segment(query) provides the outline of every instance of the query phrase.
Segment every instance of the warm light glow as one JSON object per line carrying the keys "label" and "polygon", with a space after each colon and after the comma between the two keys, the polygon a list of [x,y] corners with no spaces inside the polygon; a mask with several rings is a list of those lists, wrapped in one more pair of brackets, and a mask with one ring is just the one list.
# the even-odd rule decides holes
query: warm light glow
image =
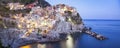
{"label": "warm light glow", "polygon": [[[71,7],[67,7],[65,6],[66,7],[61,6],[57,5],[59,6],[55,5],[57,6],[51,6],[49,7],[53,9],[48,9],[48,10],[45,8],[36,8],[36,6],[31,9],[30,13],[16,13],[14,15],[12,14],[8,15],[11,17],[7,17],[7,19],[5,15],[5,19],[6,20],[2,20],[4,22],[5,21],[5,24],[3,24],[4,28],[9,28],[5,30],[8,30],[4,32],[7,33],[9,33],[9,31],[15,32],[17,33],[14,33],[10,39],[14,39],[15,37],[13,36],[19,37],[15,39],[20,42],[16,42],[16,40],[15,40],[13,45],[12,43],[13,48],[14,46],[16,47],[18,47],[14,45],[17,44],[18,46],[23,45],[18,43],[30,44],[28,43],[34,43],[35,40],[36,44],[38,42],[50,42],[48,41],[52,42],[62,40],[65,38],[61,39],[61,35],[61,34],[65,34],[65,36],[63,35],[62,37],[66,37],[67,34],[71,34],[71,32],[73,32],[77,30],[79,30],[75,28],[77,24],[75,26],[71,23],[72,19],[70,17],[74,16],[72,15],[73,13],[70,14],[70,16],[68,11],[68,15],[67,12],[68,10],[69,12],[69,9],[67,9]],[[18,9],[20,9],[20,12],[21,12],[23,5],[21,5],[18,3],[12,4],[11,2],[10,6],[10,10],[14,10],[17,11],[15,10],[19,11]],[[73,39],[70,37],[72,36],[68,36],[68,39],[66,43],[65,41],[65,45],[67,45],[67,48],[73,48],[73,41],[72,43]],[[32,48],[31,46],[33,45],[28,45],[20,47],[21,48]],[[37,45],[42,47],[38,47],[40,48],[46,48],[46,45],[41,44],[43,45]],[[4,19],[0,15],[0,20],[1,18],[3,19]],[[4,45],[7,46],[7,44],[10,45],[7,43]],[[71,30],[71,28],[73,29],[75,30]],[[10,25],[8,24],[9,22],[10,24]],[[71,11],[73,11],[72,9]],[[66,14],[65,12],[66,10]],[[67,19],[68,17],[68,21]]]}
{"label": "warm light glow", "polygon": [[68,34],[68,39],[66,43],[67,47],[68,48],[74,48],[73,45],[73,40],[71,36],[69,35]]}
{"label": "warm light glow", "polygon": [[11,17],[17,19],[18,17],[17,16],[13,16]]}
{"label": "warm light glow", "polygon": [[[32,16],[28,16],[30,17],[23,17],[25,18],[21,17],[20,16],[17,20],[21,23],[19,25],[18,23],[18,28],[29,28],[26,30],[28,30],[22,37],[30,36],[28,35],[31,34],[32,31],[36,28],[44,28],[43,31],[46,30],[47,32],[53,27],[53,23],[52,23],[50,18],[44,19],[44,17],[40,17],[37,19],[36,19]],[[21,25],[24,25],[25,23],[26,27]],[[32,19],[32,17],[33,17],[33,18]],[[28,20],[28,18],[29,18],[29,19]]]}
{"label": "warm light glow", "polygon": [[38,46],[36,47],[41,48],[46,48],[46,45],[44,44],[38,44]]}
{"label": "warm light glow", "polygon": [[1,14],[0,16],[0,20],[2,18]]}
{"label": "warm light glow", "polygon": [[22,28],[23,27],[19,24],[18,23],[18,28]]}
{"label": "warm light glow", "polygon": [[27,45],[26,46],[22,46],[19,48],[31,48],[31,45]]}
{"label": "warm light glow", "polygon": [[23,33],[25,34],[21,37],[24,38],[28,36],[32,33],[33,29],[27,29],[29,30],[25,33]]}
{"label": "warm light glow", "polygon": [[15,6],[11,5],[10,9],[11,11],[14,7]]}
{"label": "warm light glow", "polygon": [[72,21],[71,18],[67,18],[69,19],[67,20],[71,22]]}
{"label": "warm light glow", "polygon": [[3,23],[4,28],[7,28],[7,26]]}
{"label": "warm light glow", "polygon": [[[60,21],[60,20],[63,20],[64,19],[62,15],[64,15],[64,11],[68,11],[71,10],[73,12],[73,9],[71,7],[68,6],[65,6],[63,7],[61,6],[63,8],[58,8],[59,10],[58,10],[58,13],[60,13],[61,15],[57,17],[57,16],[55,16],[56,14],[53,14],[53,13],[57,9],[49,10],[53,12],[50,12],[51,14],[48,13],[47,11],[49,11],[48,9],[47,11],[41,11],[44,10],[44,9],[41,8],[33,8],[32,11],[28,14],[26,16],[22,16],[22,13],[11,16],[11,18],[14,18],[17,21],[17,26],[19,29],[26,29],[26,31],[23,33],[23,36],[20,36],[20,37],[28,37],[33,32],[34,32],[34,29],[40,29],[40,30],[43,30],[41,32],[45,32],[46,35],[48,32],[50,32],[50,30],[52,30],[54,26],[55,27],[56,21]],[[14,4],[14,3],[11,3],[9,4],[10,9],[18,9],[18,8],[21,8],[25,6],[18,3],[17,3]],[[68,19],[68,21],[70,21],[70,22],[72,21],[71,18]],[[42,35],[44,35],[44,33],[41,33]],[[38,13],[35,13],[35,12],[38,12]],[[57,19],[60,19],[60,20],[57,20]],[[51,7],[52,9],[53,7]],[[34,12],[35,14],[33,14]],[[42,16],[41,14],[43,14]],[[50,18],[50,17],[52,17]],[[16,5],[17,5],[17,6]],[[16,6],[16,7],[15,6]],[[61,18],[61,19],[60,19]],[[63,18],[63,19],[62,18]],[[37,32],[37,31],[36,31]]]}

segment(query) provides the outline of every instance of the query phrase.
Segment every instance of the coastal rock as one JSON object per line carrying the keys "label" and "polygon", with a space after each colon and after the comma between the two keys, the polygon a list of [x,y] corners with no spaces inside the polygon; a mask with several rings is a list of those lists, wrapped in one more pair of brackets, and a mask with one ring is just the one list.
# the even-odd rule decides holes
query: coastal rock
{"label": "coastal rock", "polygon": [[[33,2],[32,5],[36,5],[34,6],[23,4],[24,6],[21,7],[21,3],[8,3],[12,5],[7,5],[9,6],[9,10],[7,10],[8,12],[6,16],[4,15],[6,14],[1,15],[0,18],[0,26],[3,26],[1,27],[0,28],[0,38],[2,45],[2,46],[6,47],[17,48],[21,46],[33,43],[37,43],[52,42],[59,41],[63,39],[66,39],[66,36],[70,34],[77,33],[79,32],[80,33],[84,32],[89,34],[91,32],[89,32],[90,30],[86,28],[85,27],[84,23],[83,23],[81,18],[79,14],[75,8],[64,4],[60,4],[52,6],[47,2],[44,0],[38,0],[37,2]],[[29,13],[25,13],[21,12],[21,10],[28,9],[29,7],[30,11],[27,12]],[[18,13],[8,13],[13,11],[16,12],[20,12]],[[98,38],[102,37],[99,34],[99,36],[97,35]],[[1,12],[3,13],[7,12],[5,11]],[[17,6],[17,7],[14,6],[18,5]]]}

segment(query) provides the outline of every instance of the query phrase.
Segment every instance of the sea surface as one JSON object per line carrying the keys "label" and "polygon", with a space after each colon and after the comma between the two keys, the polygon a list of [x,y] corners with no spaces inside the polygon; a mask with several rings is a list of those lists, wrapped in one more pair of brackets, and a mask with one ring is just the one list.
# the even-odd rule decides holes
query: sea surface
{"label": "sea surface", "polygon": [[98,40],[97,40],[94,38],[90,36],[86,35],[82,35],[81,39],[80,37],[79,40],[77,43],[78,46],[75,48],[120,48],[120,20],[84,20],[84,23],[87,25],[85,26],[92,27],[92,31],[93,31],[104,36],[108,38],[108,39],[102,41]]}
{"label": "sea surface", "polygon": [[87,27],[91,27],[93,32],[95,32],[104,36],[108,38],[105,40],[101,40],[103,41],[99,40],[95,39],[95,38],[90,36],[86,34],[80,34],[79,38],[78,36],[77,39],[73,40],[74,39],[70,36],[68,36],[68,40],[66,41],[57,42],[53,43],[41,44],[33,44],[32,43],[31,48],[120,48],[120,20],[85,20],[83,21],[84,23]]}

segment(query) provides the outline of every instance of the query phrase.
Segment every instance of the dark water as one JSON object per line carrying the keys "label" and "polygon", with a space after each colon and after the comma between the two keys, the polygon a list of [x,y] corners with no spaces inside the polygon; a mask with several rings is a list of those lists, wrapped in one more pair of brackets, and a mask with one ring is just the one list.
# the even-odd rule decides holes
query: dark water
{"label": "dark water", "polygon": [[120,48],[120,37],[119,39],[120,35],[120,20],[84,20],[84,23],[87,25],[85,26],[92,27],[92,31],[93,31],[104,36],[108,38],[107,40],[103,40],[101,41],[94,38],[86,34],[81,34],[78,38],[77,36],[78,39],[73,40],[73,38],[69,36],[67,41],[56,42],[54,43],[41,44],[37,45],[39,44],[35,45],[37,44],[34,45],[36,46],[32,45],[32,48]]}

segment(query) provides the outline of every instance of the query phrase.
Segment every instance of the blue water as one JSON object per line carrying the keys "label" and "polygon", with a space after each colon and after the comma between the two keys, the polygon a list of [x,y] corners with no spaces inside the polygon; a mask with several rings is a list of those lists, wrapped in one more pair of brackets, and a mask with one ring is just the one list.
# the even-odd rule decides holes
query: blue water
{"label": "blue water", "polygon": [[[76,36],[77,34],[76,35],[75,33],[75,37],[70,37],[69,35],[68,40],[57,42],[43,44],[39,44],[41,45],[37,48],[120,48],[120,37],[119,39],[120,35],[120,20],[84,20],[85,25],[88,27],[92,27],[92,31],[102,35],[108,38],[108,39],[100,41],[102,40],[99,40],[95,39],[95,38],[83,33],[84,34],[78,34],[80,36]],[[35,46],[34,46],[30,48],[35,48]],[[72,38],[78,38],[76,39],[72,40],[74,39]]]}
{"label": "blue water", "polygon": [[80,37],[78,43],[77,41],[77,45],[76,48],[120,48],[120,37],[119,39],[120,35],[120,21],[118,20],[84,20],[85,25],[89,27],[92,27],[92,31],[93,31],[104,36],[108,38],[107,40],[100,41],[92,37],[85,34]]}

